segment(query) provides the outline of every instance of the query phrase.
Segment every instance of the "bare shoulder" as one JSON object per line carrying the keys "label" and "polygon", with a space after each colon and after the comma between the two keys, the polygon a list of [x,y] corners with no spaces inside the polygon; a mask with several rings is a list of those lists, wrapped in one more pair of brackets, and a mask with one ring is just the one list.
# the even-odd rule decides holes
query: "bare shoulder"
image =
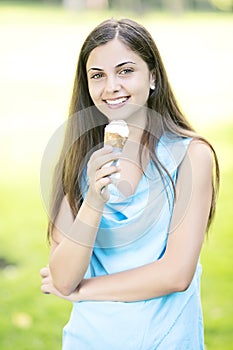
{"label": "bare shoulder", "polygon": [[212,151],[209,145],[205,142],[201,140],[195,139],[193,140],[192,140],[188,148],[187,154],[193,166],[197,165],[199,168],[200,171],[202,166],[206,169],[208,168],[212,169],[213,163],[213,156]]}
{"label": "bare shoulder", "polygon": [[194,185],[200,191],[205,191],[209,186],[212,182],[213,174],[213,157],[211,148],[208,144],[201,140],[197,139],[193,139],[190,143],[188,147],[187,152],[182,163],[181,163],[178,175],[178,179],[176,187],[177,189],[177,193],[184,187],[184,183],[193,187],[194,189]]}
{"label": "bare shoulder", "polygon": [[189,155],[191,155],[195,158],[196,157],[201,157],[201,159],[206,160],[210,159],[208,160],[212,161],[212,151],[209,145],[205,142],[201,140],[197,139],[193,139],[190,143],[189,147],[188,148]]}
{"label": "bare shoulder", "polygon": [[213,156],[211,148],[207,143],[201,140],[197,139],[193,139],[190,143],[187,150],[186,154],[179,168],[177,181],[176,186],[177,199],[179,198],[179,194],[186,192],[189,193],[195,189],[195,193],[200,193],[201,197],[208,189],[212,188],[213,176]]}

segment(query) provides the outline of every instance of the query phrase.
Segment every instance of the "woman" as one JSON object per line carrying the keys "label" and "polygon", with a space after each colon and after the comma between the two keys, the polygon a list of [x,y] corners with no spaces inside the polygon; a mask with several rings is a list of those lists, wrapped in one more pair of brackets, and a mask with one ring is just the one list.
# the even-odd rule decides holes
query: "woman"
{"label": "woman", "polygon": [[[201,269],[199,257],[205,233],[213,217],[219,178],[218,162],[212,146],[195,132],[180,111],[171,89],[159,52],[151,36],[144,27],[130,20],[115,20],[111,19],[100,24],[87,38],[80,52],[63,149],[55,172],[49,235],[51,242],[51,253],[49,266],[41,270],[43,293],[51,293],[74,302],[71,317],[63,332],[63,350],[84,349],[171,350],[194,349],[204,349],[202,314],[199,289]],[[103,147],[104,128],[111,120],[125,119],[129,128],[129,136],[122,153],[116,153],[112,147]],[[114,165],[107,167],[103,165],[120,158],[120,166]],[[120,180],[114,182],[111,176],[115,173],[120,173]],[[211,175],[215,164],[215,176]]]}

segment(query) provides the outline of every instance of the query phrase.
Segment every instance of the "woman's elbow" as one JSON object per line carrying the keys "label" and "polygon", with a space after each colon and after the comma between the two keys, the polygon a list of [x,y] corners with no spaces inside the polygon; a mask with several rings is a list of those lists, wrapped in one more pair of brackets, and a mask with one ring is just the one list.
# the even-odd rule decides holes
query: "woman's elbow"
{"label": "woman's elbow", "polygon": [[172,292],[170,293],[178,292],[182,292],[186,291],[189,287],[191,283],[193,278],[193,274],[188,273],[186,270],[180,269],[176,269],[172,268],[174,269],[170,269],[168,279],[168,289]]}
{"label": "woman's elbow", "polygon": [[65,296],[69,296],[74,290],[75,289],[71,288],[71,286],[64,283],[62,283],[60,284],[54,285],[55,287],[61,294]]}
{"label": "woman's elbow", "polygon": [[174,281],[175,291],[178,292],[183,292],[187,290],[192,282],[194,276],[195,270],[191,269],[188,269],[187,266],[186,267],[182,267],[177,269],[174,273]]}
{"label": "woman's elbow", "polygon": [[174,286],[173,285],[174,292],[182,292],[186,291],[189,287],[191,283],[191,280],[187,279],[184,279],[180,278],[175,281]]}
{"label": "woman's elbow", "polygon": [[74,281],[70,280],[68,275],[63,275],[56,273],[56,269],[55,271],[50,267],[52,282],[53,285],[56,289],[59,292],[63,295],[65,296],[69,296],[75,289],[77,286],[77,284],[74,285]]}

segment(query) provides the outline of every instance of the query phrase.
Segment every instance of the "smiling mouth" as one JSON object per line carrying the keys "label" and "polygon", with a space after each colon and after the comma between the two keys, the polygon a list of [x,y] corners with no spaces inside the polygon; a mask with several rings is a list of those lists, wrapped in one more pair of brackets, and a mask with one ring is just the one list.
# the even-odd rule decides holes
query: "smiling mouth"
{"label": "smiling mouth", "polygon": [[130,98],[128,97],[120,97],[122,98],[113,99],[109,99],[103,100],[110,106],[115,106],[120,105],[127,101]]}

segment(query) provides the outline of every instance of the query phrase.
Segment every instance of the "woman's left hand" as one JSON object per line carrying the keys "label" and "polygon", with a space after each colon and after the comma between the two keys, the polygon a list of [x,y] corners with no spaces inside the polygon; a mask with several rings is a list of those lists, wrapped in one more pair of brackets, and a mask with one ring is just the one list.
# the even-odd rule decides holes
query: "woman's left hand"
{"label": "woman's left hand", "polygon": [[79,294],[78,289],[77,287],[76,291],[67,296],[64,295],[59,292],[53,284],[52,278],[49,267],[45,267],[40,270],[40,274],[42,279],[41,290],[44,294],[53,294],[56,296],[71,302],[76,302],[81,300]]}

